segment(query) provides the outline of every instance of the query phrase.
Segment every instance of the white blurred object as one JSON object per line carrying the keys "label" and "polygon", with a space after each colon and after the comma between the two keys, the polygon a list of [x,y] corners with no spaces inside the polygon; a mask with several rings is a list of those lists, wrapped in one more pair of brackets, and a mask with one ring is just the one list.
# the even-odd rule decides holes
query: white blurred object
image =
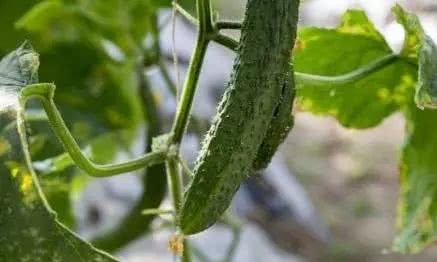
{"label": "white blurred object", "polygon": [[[292,255],[281,250],[274,246],[261,230],[257,227],[251,224],[246,224],[242,229],[240,242],[239,243],[233,261],[238,262],[262,262],[266,261],[273,262],[293,262],[302,261],[299,257]],[[192,242],[210,258],[214,261],[222,259],[225,254],[224,250],[227,250],[229,244],[232,240],[232,235],[229,229],[222,226],[215,226],[209,230],[192,237]]]}
{"label": "white blurred object", "polygon": [[278,193],[290,206],[297,220],[303,225],[304,225],[318,237],[322,240],[327,240],[328,236],[328,232],[326,226],[321,221],[316,211],[303,186],[289,170],[284,160],[278,152],[265,172],[265,177],[274,187],[278,192]]}

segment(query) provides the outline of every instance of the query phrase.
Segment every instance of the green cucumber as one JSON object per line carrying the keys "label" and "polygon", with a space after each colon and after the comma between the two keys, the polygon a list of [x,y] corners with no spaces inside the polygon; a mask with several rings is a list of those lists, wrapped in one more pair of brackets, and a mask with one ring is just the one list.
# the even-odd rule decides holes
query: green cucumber
{"label": "green cucumber", "polygon": [[292,112],[295,94],[294,88],[292,88],[294,81],[294,76],[290,74],[290,80],[284,85],[281,98],[279,104],[276,108],[269,127],[262,143],[258,150],[257,155],[252,166],[253,170],[256,171],[266,168],[271,161],[278,148],[286,138],[288,134],[294,125],[294,119]]}
{"label": "green cucumber", "polygon": [[178,225],[181,232],[187,236],[204,230],[216,222],[230,204],[233,196],[238,189],[242,181],[250,174],[259,149],[267,133],[274,114],[282,97],[284,88],[294,89],[294,83],[288,81],[293,73],[290,69],[290,60],[295,41],[298,18],[299,0],[248,0],[246,14],[242,29],[240,44],[237,57],[235,61],[231,80],[219,106],[215,121],[205,138],[194,169],[194,177],[185,194],[178,218]]}

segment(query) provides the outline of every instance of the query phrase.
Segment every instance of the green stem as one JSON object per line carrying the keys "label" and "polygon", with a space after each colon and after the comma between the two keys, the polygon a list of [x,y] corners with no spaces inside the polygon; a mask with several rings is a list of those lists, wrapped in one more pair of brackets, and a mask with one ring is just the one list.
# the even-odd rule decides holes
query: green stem
{"label": "green stem", "polygon": [[[165,165],[162,163],[147,168],[142,176],[142,182],[143,190],[142,194],[130,211],[120,222],[115,228],[98,236],[92,240],[92,244],[99,248],[112,253],[116,251],[142,236],[152,231],[151,225],[156,215],[143,216],[143,211],[158,208],[166,195],[167,181],[165,174]],[[158,136],[162,131],[162,124],[159,117],[159,110],[153,95],[149,81],[144,73],[142,64],[137,65],[138,89],[138,95],[142,101],[144,121],[147,125],[146,136],[146,143],[145,154],[152,151],[151,145],[153,137]],[[159,46],[155,46],[156,52],[159,50]],[[159,38],[155,34],[155,39]],[[158,20],[155,17],[154,21]]]}
{"label": "green stem", "polygon": [[216,28],[219,30],[233,29],[238,30],[242,28],[242,23],[237,21],[217,21],[216,24]]}
{"label": "green stem", "polygon": [[[211,5],[210,0],[196,0],[197,13],[199,18],[199,30],[195,48],[189,67],[186,79],[183,88],[181,98],[179,102],[172,128],[171,133],[170,145],[175,146],[178,153],[179,147],[188,124],[195,93],[198,83],[199,77],[206,52],[208,46],[210,41],[210,36],[214,34],[215,31],[211,13]],[[183,195],[182,190],[183,188],[181,174],[179,168],[179,163],[175,158],[166,160],[166,167],[170,190],[174,209],[177,217],[182,201]],[[184,238],[184,251],[181,259],[185,262],[191,261],[191,255],[188,240]]]}
{"label": "green stem", "polygon": [[[296,82],[307,85],[323,85],[323,86],[347,84],[361,79],[380,70],[385,67],[391,65],[399,59],[399,56],[395,54],[389,54],[371,63],[349,73],[337,76],[326,76],[316,75],[298,72],[295,72]],[[216,31],[210,36],[210,40],[220,44],[228,48],[233,51],[237,51],[238,45],[238,41],[232,38],[217,32],[217,30],[226,29],[241,29],[242,24],[240,22],[228,21],[219,21],[215,23]],[[182,7],[176,4],[176,7],[179,13],[194,25],[199,26],[199,21]]]}
{"label": "green stem", "polygon": [[230,226],[232,233],[233,237],[225,256],[226,257],[222,260],[225,262],[232,262],[239,243],[240,242],[241,234],[241,230],[242,224],[239,219],[232,214],[230,210],[228,210],[221,218],[222,222]]}
{"label": "green stem", "polygon": [[369,75],[379,71],[385,67],[391,65],[399,59],[399,56],[395,54],[389,54],[355,70],[346,74],[337,76],[325,76],[315,75],[297,72],[295,74],[297,84],[298,83],[308,85],[322,85],[324,86],[345,84],[357,81]]}
{"label": "green stem", "polygon": [[182,194],[182,189],[183,187],[182,182],[180,178],[180,173],[179,166],[177,160],[170,159],[172,160],[166,160],[166,166],[169,184],[170,191],[171,195],[172,203],[174,207],[176,214],[178,213],[182,199],[183,195]]}
{"label": "green stem", "polygon": [[191,246],[188,240],[186,239],[184,239],[184,250],[182,258],[182,262],[190,262],[192,261],[191,254],[192,253],[191,250]]}
{"label": "green stem", "polygon": [[239,43],[238,41],[232,38],[222,34],[215,34],[212,39],[215,42],[235,52],[236,52],[238,47]]}
{"label": "green stem", "polygon": [[77,166],[92,176],[101,177],[111,176],[136,170],[161,163],[165,161],[168,152],[154,152],[146,154],[136,159],[122,163],[105,165],[99,165],[94,163],[83,154],[80,148],[70,132],[69,131],[53,101],[54,92],[56,87],[52,84],[44,83],[46,84],[40,84],[30,85],[21,90],[20,101],[24,107],[26,103],[29,99],[34,97],[40,99],[42,103],[52,128],[57,137],[61,142],[64,148],[69,154]]}
{"label": "green stem", "polygon": [[[224,24],[232,23],[233,22],[220,21],[213,24],[212,20],[210,20],[210,25],[207,29],[209,30],[207,36],[208,39],[226,47],[234,51],[236,51],[238,46],[238,41],[234,39],[233,38],[220,33],[219,30],[222,29],[227,29],[225,28],[218,28]],[[174,4],[174,5],[177,11],[189,22],[196,26],[199,26],[199,21],[181,6],[175,3]],[[241,28],[241,23],[240,26]]]}
{"label": "green stem", "polygon": [[177,108],[174,124],[172,128],[172,135],[173,133],[171,144],[179,144],[181,141],[188,123],[189,117],[191,110],[195,92],[197,87],[198,81],[208,44],[209,44],[209,40],[205,38],[205,34],[199,33],[196,46],[188,71],[187,77],[182,90],[181,100],[178,105],[178,110]]}
{"label": "green stem", "polygon": [[173,5],[177,12],[181,14],[186,20],[192,24],[193,24],[197,26],[199,25],[199,21],[187,11],[186,11],[182,6],[175,2],[173,2]]}
{"label": "green stem", "polygon": [[142,211],[142,215],[147,216],[153,215],[157,215],[172,214],[173,212],[173,210],[169,209],[160,209],[153,208],[149,209],[146,209]]}
{"label": "green stem", "polygon": [[232,228],[232,232],[233,236],[232,240],[226,253],[226,255],[223,261],[226,262],[232,262],[241,239],[241,229],[239,228]]}

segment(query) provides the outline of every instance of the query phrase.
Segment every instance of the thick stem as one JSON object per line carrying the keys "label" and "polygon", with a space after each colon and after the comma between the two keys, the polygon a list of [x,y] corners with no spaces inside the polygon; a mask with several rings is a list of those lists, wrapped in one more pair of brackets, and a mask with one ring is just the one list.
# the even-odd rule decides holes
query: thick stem
{"label": "thick stem", "polygon": [[[226,47],[236,52],[238,45],[238,41],[226,35],[220,33],[219,30],[224,29],[236,29],[241,26],[241,23],[233,22],[220,21],[212,24],[206,29],[210,30],[207,34],[208,39]],[[174,5],[177,11],[189,22],[194,25],[198,27],[199,25],[199,21],[181,6],[175,3]],[[232,27],[234,28],[225,28],[226,26]]]}
{"label": "thick stem", "polygon": [[[342,75],[334,76],[328,76],[316,75],[298,72],[295,72],[296,80],[299,83],[309,85],[313,85],[326,86],[346,84],[360,80],[392,64],[398,60],[399,56],[395,54],[389,54],[367,65],[361,67],[351,72]],[[239,44],[238,41],[228,36],[222,34],[217,31],[224,29],[241,29],[242,23],[235,21],[219,21],[215,23],[216,31],[212,34],[209,35],[209,39],[231,50],[236,52]],[[175,6],[179,13],[188,21],[194,25],[199,26],[199,21],[181,6],[176,4]]]}
{"label": "thick stem", "polygon": [[174,208],[176,213],[178,213],[182,199],[183,196],[182,191],[183,187],[180,172],[179,166],[177,160],[172,159],[167,161],[166,162],[166,166],[169,184],[170,191],[172,202],[172,204]]}
{"label": "thick stem", "polygon": [[194,97],[195,92],[197,87],[198,81],[202,66],[205,55],[209,41],[205,38],[204,34],[200,33],[198,37],[196,46],[189,68],[188,73],[183,89],[180,102],[179,102],[172,130],[172,144],[179,144],[181,141],[188,123]]}
{"label": "thick stem", "polygon": [[[206,52],[209,42],[209,37],[214,31],[213,21],[212,20],[210,0],[197,0],[196,4],[197,8],[197,12],[199,19],[199,30],[195,48],[190,64],[185,82],[182,91],[181,100],[179,101],[171,133],[172,134],[169,145],[176,146],[177,151],[179,151],[179,147],[188,124],[195,93],[198,83],[199,77]],[[173,158],[166,161],[166,167],[171,195],[176,216],[178,216],[183,196],[183,188],[181,174],[179,168],[179,164],[177,160]],[[188,241],[184,238],[184,251],[182,257],[182,261],[187,262],[191,260],[190,251]]]}

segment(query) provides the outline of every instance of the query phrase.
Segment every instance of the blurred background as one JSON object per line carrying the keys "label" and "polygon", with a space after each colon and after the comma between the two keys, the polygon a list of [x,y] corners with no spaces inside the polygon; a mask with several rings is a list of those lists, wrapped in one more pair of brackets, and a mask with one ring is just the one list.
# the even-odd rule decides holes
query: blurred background
{"label": "blurred background", "polygon": [[[236,250],[234,261],[414,261],[437,261],[437,248],[429,248],[417,255],[403,256],[388,252],[395,234],[395,224],[398,190],[398,158],[404,135],[404,121],[401,115],[395,114],[388,118],[379,127],[360,131],[343,129],[334,119],[316,116],[296,110],[295,127],[270,166],[262,175],[252,178],[243,185],[235,199],[233,207],[235,213],[244,224]],[[343,13],[350,8],[364,9],[370,18],[387,39],[394,50],[399,50],[403,42],[404,33],[389,11],[396,1],[419,16],[428,33],[437,40],[437,3],[433,0],[406,0],[402,1],[384,0],[305,0],[302,5],[300,22],[302,26],[334,27]],[[88,238],[113,226],[134,203],[141,193],[141,187],[135,174],[92,181],[75,203],[75,212],[79,222],[78,228],[81,235]],[[194,117],[207,121],[214,115],[217,102],[229,77],[234,54],[221,47],[213,45],[208,53],[195,102]],[[147,261],[171,261],[175,258],[167,249],[167,242],[173,231],[160,230],[154,235],[143,237],[118,253],[122,261],[132,262]],[[211,261],[219,261],[232,239],[232,232],[229,228],[219,225],[206,232],[193,237],[193,245],[207,255]],[[195,28],[181,19],[177,19],[175,45],[181,63],[176,73],[170,60],[166,66],[171,72],[173,81],[183,78],[196,34]],[[163,80],[151,70],[147,72],[156,91],[165,116],[171,121],[177,103],[170,94],[165,92]],[[245,4],[244,0],[216,0],[215,5],[221,17],[238,20],[242,19]],[[189,164],[195,159],[199,144],[199,137],[187,135],[183,147],[184,157]],[[161,48],[171,56],[173,44],[171,23],[163,28]],[[164,9],[161,14],[162,21],[168,20],[170,12]],[[136,150],[141,152],[141,142]]]}

